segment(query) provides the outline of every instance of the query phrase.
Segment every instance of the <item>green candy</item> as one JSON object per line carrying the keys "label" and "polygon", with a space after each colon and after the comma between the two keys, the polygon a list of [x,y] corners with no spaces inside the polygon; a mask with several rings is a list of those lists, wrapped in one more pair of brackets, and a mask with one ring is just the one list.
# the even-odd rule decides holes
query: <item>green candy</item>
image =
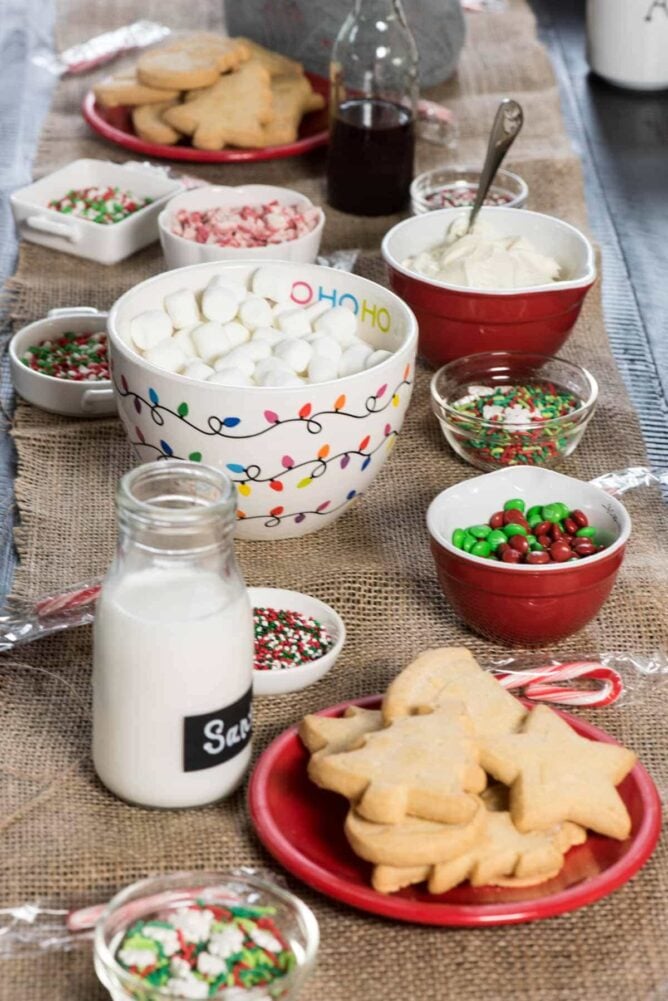
{"label": "green candy", "polygon": [[470,553],[477,540],[472,536],[465,532],[465,536],[461,547],[465,552]]}
{"label": "green candy", "polygon": [[499,546],[507,541],[507,538],[503,530],[497,529],[490,532],[486,539],[486,541],[492,550],[496,550]]}
{"label": "green candy", "polygon": [[530,507],[526,513],[526,517],[531,525],[531,518],[538,518],[538,523],[543,520],[542,515],[542,505],[535,505]]}
{"label": "green candy", "polygon": [[591,526],[587,526],[577,530],[576,537],[594,539],[596,535],[596,529]]}
{"label": "green candy", "polygon": [[514,535],[518,535],[526,536],[529,534],[524,526],[512,523],[505,526],[502,530],[508,539],[509,538]]}
{"label": "green candy", "polygon": [[560,504],[548,504],[542,508],[543,520],[554,523],[560,521],[562,516]]}
{"label": "green candy", "polygon": [[458,528],[453,531],[451,539],[453,545],[457,548],[461,549],[463,548],[463,544],[466,534],[464,530],[460,528]]}
{"label": "green candy", "polygon": [[479,556],[485,558],[490,556],[491,552],[491,547],[487,541],[481,539],[474,544],[470,551],[471,555]]}
{"label": "green candy", "polygon": [[541,523],[542,523],[543,519],[540,513],[540,508],[538,513],[531,515],[530,513],[527,518],[530,528],[534,528]]}
{"label": "green candy", "polygon": [[560,509],[560,512],[558,518],[560,521],[570,516],[570,509],[565,503],[561,502],[555,502],[554,506]]}
{"label": "green candy", "polygon": [[488,537],[492,530],[489,525],[472,525],[466,529],[467,533],[473,536],[477,539],[484,539]]}
{"label": "green candy", "polygon": [[505,502],[503,509],[504,511],[513,510],[517,510],[523,513],[525,509],[525,502],[520,498],[514,498]]}

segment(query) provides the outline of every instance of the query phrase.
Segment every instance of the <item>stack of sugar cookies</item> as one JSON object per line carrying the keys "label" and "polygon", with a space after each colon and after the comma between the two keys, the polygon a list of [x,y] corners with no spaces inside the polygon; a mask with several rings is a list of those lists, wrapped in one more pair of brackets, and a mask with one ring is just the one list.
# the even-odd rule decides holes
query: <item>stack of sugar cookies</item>
{"label": "stack of sugar cookies", "polygon": [[430,893],[443,893],[467,879],[473,885],[528,886],[557,876],[569,848],[586,840],[587,829],[621,841],[630,835],[631,820],[616,787],[635,765],[635,753],[618,745],[591,741],[578,735],[557,713],[542,704],[529,712],[488,673],[481,669],[467,649],[445,648],[423,653],[390,684],[379,711],[350,706],[342,717],[306,716],[299,732],[311,755],[308,774],[318,786],[344,795],[351,801],[344,831],[355,853],[373,864],[372,885],[385,894],[426,880]]}
{"label": "stack of sugar cookies", "polygon": [[195,147],[204,150],[219,150],[228,145],[250,148],[260,148],[294,142],[303,115],[325,106],[322,96],[314,92],[299,63],[263,48],[250,40],[202,33],[174,39],[141,54],[134,71],[107,78],[94,88],[96,99],[103,107],[129,106],[135,131],[144,141],[171,146],[188,136]]}

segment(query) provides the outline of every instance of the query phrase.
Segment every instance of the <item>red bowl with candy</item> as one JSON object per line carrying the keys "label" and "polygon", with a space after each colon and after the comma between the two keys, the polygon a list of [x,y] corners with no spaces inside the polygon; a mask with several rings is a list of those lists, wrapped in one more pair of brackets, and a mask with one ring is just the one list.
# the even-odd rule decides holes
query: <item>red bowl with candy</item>
{"label": "red bowl with candy", "polygon": [[459,357],[487,351],[528,351],[554,356],[567,339],[578,317],[587,293],[596,279],[594,247],[579,230],[558,218],[517,208],[483,207],[478,220],[501,238],[525,238],[539,254],[554,259],[560,267],[557,280],[524,287],[508,288],[490,286],[488,275],[484,287],[449,283],[417,272],[412,263],[416,257],[443,244],[454,220],[468,216],[468,210],[453,208],[428,212],[405,220],[392,228],[382,240],[382,254],[389,271],[390,286],[415,312],[420,329],[419,352],[431,365],[439,366]]}
{"label": "red bowl with candy", "polygon": [[[536,467],[510,467],[461,482],[441,492],[430,504],[426,517],[440,586],[447,601],[470,628],[482,635],[505,644],[542,647],[570,636],[595,618],[610,593],[622,563],[631,528],[630,516],[622,504],[598,487],[547,469]],[[536,563],[506,562],[485,554],[484,546],[468,552],[458,547],[462,543],[455,531],[469,527],[481,529],[510,500],[522,502],[525,508],[565,505],[570,512],[580,512],[578,521],[595,530],[594,545],[582,546],[588,535],[576,536],[584,556],[566,555],[563,542],[554,551],[559,560]]]}

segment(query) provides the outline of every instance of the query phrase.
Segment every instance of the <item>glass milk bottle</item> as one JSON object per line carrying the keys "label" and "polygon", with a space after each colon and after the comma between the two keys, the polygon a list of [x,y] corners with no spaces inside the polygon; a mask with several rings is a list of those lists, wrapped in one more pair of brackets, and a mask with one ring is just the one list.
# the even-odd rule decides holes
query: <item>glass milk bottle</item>
{"label": "glass milk bottle", "polygon": [[327,176],[328,201],[335,209],[359,215],[376,216],[398,212],[406,206],[413,173],[415,126],[418,92],[418,55],[414,39],[408,27],[400,0],[355,0],[354,8],[342,26],[333,47],[330,71],[330,115],[331,121]]}
{"label": "glass milk bottle", "polygon": [[168,459],[140,466],[122,477],[117,493],[118,541],[116,557],[104,581],[95,616],[93,684],[93,760],[99,778],[115,795],[134,804],[162,808],[191,807],[213,802],[231,793],[242,779],[250,762],[252,677],[254,639],[252,609],[232,548],[236,501],[233,485],[221,471],[196,463]]}

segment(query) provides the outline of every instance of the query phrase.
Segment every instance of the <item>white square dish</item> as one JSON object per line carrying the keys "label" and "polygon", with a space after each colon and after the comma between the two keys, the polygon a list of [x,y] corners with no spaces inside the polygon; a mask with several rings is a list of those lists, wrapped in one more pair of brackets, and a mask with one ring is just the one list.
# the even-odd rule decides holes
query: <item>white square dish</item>
{"label": "white square dish", "polygon": [[[20,237],[47,247],[108,265],[116,263],[158,239],[157,218],[168,199],[182,190],[183,184],[139,163],[118,164],[97,159],[80,159],[11,194],[12,210]],[[63,198],[69,190],[92,186],[113,186],[130,191],[138,197],[152,199],[151,203],[119,222],[105,225],[47,208],[50,200]]]}

